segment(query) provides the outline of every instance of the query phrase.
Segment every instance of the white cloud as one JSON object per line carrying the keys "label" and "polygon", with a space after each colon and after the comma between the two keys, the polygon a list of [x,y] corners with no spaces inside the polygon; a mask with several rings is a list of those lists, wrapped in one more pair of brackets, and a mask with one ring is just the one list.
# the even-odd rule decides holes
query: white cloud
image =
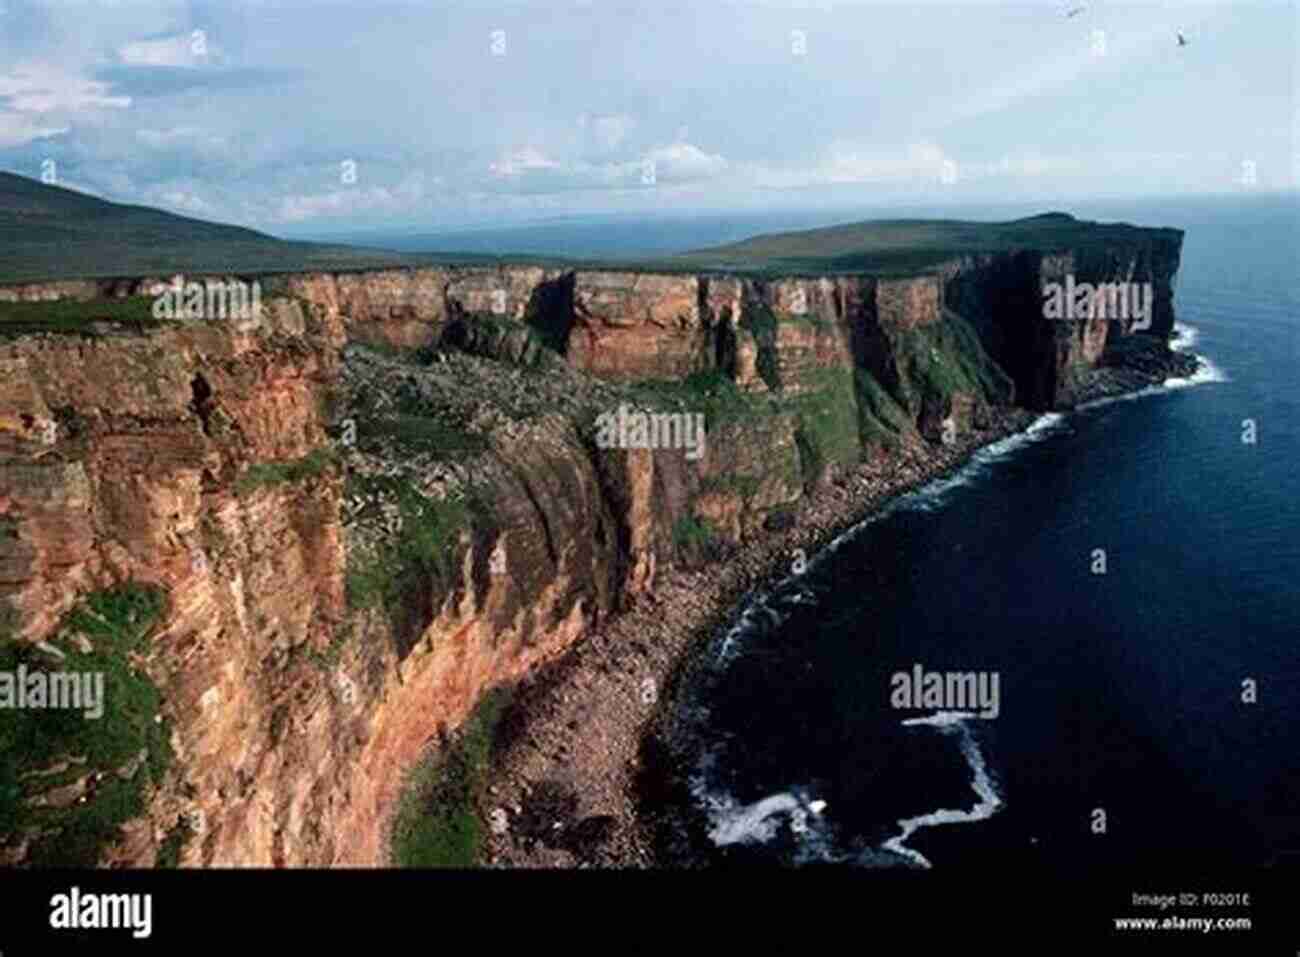
{"label": "white cloud", "polygon": [[206,214],[210,215],[213,211],[213,207],[193,193],[176,190],[171,190],[162,193],[158,198],[162,203],[173,208],[193,213]]}
{"label": "white cloud", "polygon": [[69,132],[68,125],[49,122],[44,115],[76,113],[102,109],[122,109],[130,106],[131,98],[110,96],[108,84],[78,76],[53,63],[30,62],[14,66],[11,70],[0,74],[0,149],[24,145],[43,138]]}
{"label": "white cloud", "polygon": [[298,222],[327,216],[368,211],[383,208],[391,203],[391,195],[380,187],[364,190],[339,190],[330,193],[288,196],[281,199],[274,218],[284,222]]}
{"label": "white cloud", "polygon": [[764,188],[798,188],[816,186],[922,181],[933,182],[939,181],[950,158],[943,149],[934,143],[923,142],[889,148],[843,141],[830,144],[819,158],[808,165],[775,167],[761,163],[749,164],[741,170],[741,176]]}
{"label": "white cloud", "polygon": [[625,114],[603,114],[591,116],[584,113],[579,118],[579,126],[585,130],[589,139],[589,145],[598,152],[610,152],[620,147],[637,124],[634,118]]}
{"label": "white cloud", "polygon": [[946,156],[941,148],[931,143],[918,143],[911,145],[901,152],[887,153],[868,151],[842,144],[832,146],[829,157],[817,170],[819,182],[831,184],[860,183],[920,179],[938,179],[942,173]]}
{"label": "white cloud", "polygon": [[52,127],[40,125],[28,115],[4,111],[0,111],[0,149],[24,145],[39,139],[68,132],[68,127]]}
{"label": "white cloud", "polygon": [[515,149],[489,165],[489,172],[498,191],[536,194],[567,192],[577,190],[619,190],[641,188],[648,184],[645,179],[647,172],[653,171],[653,185],[670,186],[716,178],[730,168],[724,157],[707,153],[692,144],[679,142],[651,149],[637,158],[595,162],[586,159],[556,160],[532,146]]}
{"label": "white cloud", "polygon": [[119,63],[128,66],[188,68],[194,68],[219,58],[221,51],[211,42],[203,31],[196,30],[190,33],[133,42],[122,45],[116,50]]}
{"label": "white cloud", "polygon": [[716,178],[728,170],[729,164],[722,155],[709,154],[689,143],[679,142],[651,150],[646,157],[655,164],[655,176],[658,183],[682,183]]}
{"label": "white cloud", "polygon": [[1003,156],[998,162],[978,169],[982,175],[1007,175],[1026,178],[1075,173],[1086,171],[1090,164],[1075,156],[1049,156],[1035,150],[1029,150],[1018,154]]}
{"label": "white cloud", "polygon": [[534,171],[560,169],[560,164],[547,158],[540,150],[530,146],[517,149],[489,165],[489,171],[493,176],[502,177],[517,178]]}
{"label": "white cloud", "polygon": [[182,146],[216,149],[224,147],[225,140],[198,127],[186,126],[180,126],[164,130],[141,129],[136,131],[137,140],[155,149],[163,149]]}
{"label": "white cloud", "polygon": [[53,64],[43,63],[31,63],[16,67],[9,73],[0,75],[0,98],[7,98],[9,108],[21,112],[46,113],[56,111],[76,111],[104,108],[125,108],[130,106],[131,98],[124,96],[110,96],[108,84],[71,74]]}
{"label": "white cloud", "polygon": [[415,173],[393,187],[352,187],[324,193],[293,195],[281,198],[275,206],[270,219],[281,222],[299,222],[326,217],[345,215],[382,213],[410,215],[425,196],[423,173]]}
{"label": "white cloud", "polygon": [[738,170],[739,178],[757,187],[783,189],[862,184],[932,186],[948,182],[949,175],[954,183],[1010,177],[1029,179],[1080,173],[1089,167],[1076,156],[1048,155],[1031,148],[1008,154],[995,161],[966,161],[937,144],[929,141],[886,147],[841,141],[830,145],[819,158],[806,165],[775,167],[759,163],[745,165]]}

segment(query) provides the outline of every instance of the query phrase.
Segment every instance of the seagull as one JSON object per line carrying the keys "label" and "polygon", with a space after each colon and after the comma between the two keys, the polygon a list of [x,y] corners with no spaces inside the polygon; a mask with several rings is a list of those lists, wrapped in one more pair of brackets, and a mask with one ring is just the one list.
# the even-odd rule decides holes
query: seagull
{"label": "seagull", "polygon": [[1177,32],[1177,36],[1178,46],[1182,47],[1187,45],[1187,40],[1181,32]]}

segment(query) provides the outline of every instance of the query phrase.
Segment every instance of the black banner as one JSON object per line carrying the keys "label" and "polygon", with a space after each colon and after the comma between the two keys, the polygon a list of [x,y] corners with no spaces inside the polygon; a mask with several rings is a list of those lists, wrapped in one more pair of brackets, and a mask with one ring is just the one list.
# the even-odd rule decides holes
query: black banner
{"label": "black banner", "polygon": [[759,930],[767,943],[784,936],[806,943],[828,935],[865,952],[909,950],[921,955],[960,945],[964,954],[998,953],[1003,945],[1038,943],[1043,954],[1075,952],[1083,944],[1101,953],[1295,954],[1300,950],[1300,910],[1294,903],[1298,875],[1293,867],[1234,873],[1119,873],[1074,877],[1002,872],[990,861],[989,868],[943,873],[826,869],[669,872],[595,871],[192,871],[0,872],[0,957],[85,953],[292,952],[341,953],[390,943],[431,953],[474,945],[494,950],[511,941],[534,947],[620,950],[666,934],[725,936],[739,940]]}

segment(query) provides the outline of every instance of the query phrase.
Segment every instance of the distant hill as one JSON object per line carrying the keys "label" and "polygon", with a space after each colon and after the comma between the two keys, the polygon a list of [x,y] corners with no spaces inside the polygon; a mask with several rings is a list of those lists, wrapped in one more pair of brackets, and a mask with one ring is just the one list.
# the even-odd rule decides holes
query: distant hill
{"label": "distant hill", "polygon": [[147,207],[120,204],[0,171],[0,282],[148,275],[176,271],[254,273],[296,270],[361,268],[412,263],[414,258],[398,253],[344,246],[281,240],[247,228],[207,222]]}
{"label": "distant hill", "polygon": [[766,234],[735,243],[683,253],[669,258],[671,262],[690,269],[759,271],[774,273],[914,273],[961,255],[1030,249],[1044,252],[1069,249],[1101,249],[1160,239],[1177,239],[1179,230],[1142,228],[1120,223],[1101,223],[1079,220],[1066,213],[1052,212],[1002,223],[987,223],[952,220],[876,220],[794,232]]}

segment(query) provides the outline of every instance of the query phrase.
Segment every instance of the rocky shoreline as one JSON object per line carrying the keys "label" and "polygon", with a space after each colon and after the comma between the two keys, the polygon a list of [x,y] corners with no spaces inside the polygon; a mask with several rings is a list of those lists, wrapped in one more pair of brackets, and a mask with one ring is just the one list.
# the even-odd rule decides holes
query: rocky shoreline
{"label": "rocky shoreline", "polygon": [[1014,409],[948,447],[911,447],[901,457],[861,466],[801,501],[792,527],[745,543],[717,567],[673,570],[648,595],[521,686],[506,718],[480,814],[492,829],[484,853],[489,866],[530,868],[590,866],[649,867],[660,864],[650,833],[646,802],[664,783],[646,758],[644,739],[659,716],[693,652],[702,649],[748,592],[787,575],[796,548],[810,555],[896,497],[960,466],[979,448],[1020,431],[1037,417],[1035,413]]}
{"label": "rocky shoreline", "polygon": [[[674,696],[696,670],[700,657],[746,595],[788,576],[794,552],[800,548],[809,556],[899,496],[961,467],[978,449],[1025,430],[1040,413],[1010,408],[949,446],[918,445],[880,462],[865,463],[801,500],[792,526],[751,539],[713,565],[668,571],[653,591],[521,684],[501,726],[479,811],[487,832],[482,863],[499,868],[654,867],[689,863],[679,844],[691,825],[669,820],[683,802],[672,753],[681,750],[672,718]],[[1099,366],[1088,381],[1080,402],[1132,392],[1196,370],[1196,357],[1185,353],[1143,350],[1141,361]]]}

